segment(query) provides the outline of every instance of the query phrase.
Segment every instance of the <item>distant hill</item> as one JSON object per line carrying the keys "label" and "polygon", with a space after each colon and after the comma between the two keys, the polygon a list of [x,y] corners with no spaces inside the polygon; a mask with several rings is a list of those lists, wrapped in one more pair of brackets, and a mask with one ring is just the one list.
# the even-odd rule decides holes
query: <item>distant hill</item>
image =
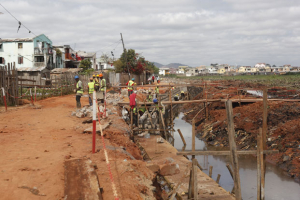
{"label": "distant hill", "polygon": [[180,66],[187,66],[189,65],[178,63],[171,63],[162,67],[174,68],[178,68]]}
{"label": "distant hill", "polygon": [[163,64],[155,62],[153,62],[154,65],[159,68],[165,65],[163,65]]}
{"label": "distant hill", "polygon": [[153,63],[154,65],[159,68],[165,67],[168,68],[178,68],[180,66],[189,66],[184,64],[178,63],[171,63],[167,65],[164,65],[160,63],[154,62]]}

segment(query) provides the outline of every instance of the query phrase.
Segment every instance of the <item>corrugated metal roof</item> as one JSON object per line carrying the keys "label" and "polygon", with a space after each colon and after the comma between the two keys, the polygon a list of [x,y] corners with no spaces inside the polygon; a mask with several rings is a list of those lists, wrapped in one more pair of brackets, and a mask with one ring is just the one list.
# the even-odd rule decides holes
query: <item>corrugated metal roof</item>
{"label": "corrugated metal roof", "polygon": [[1,39],[0,42],[31,42],[34,40],[31,38],[10,38],[6,39]]}
{"label": "corrugated metal roof", "polygon": [[52,70],[51,69],[51,73],[76,73],[83,70],[81,69],[83,68],[56,68]]}
{"label": "corrugated metal roof", "polygon": [[19,71],[44,71],[42,70],[46,69],[46,67],[22,67],[24,68],[20,68],[16,69]]}

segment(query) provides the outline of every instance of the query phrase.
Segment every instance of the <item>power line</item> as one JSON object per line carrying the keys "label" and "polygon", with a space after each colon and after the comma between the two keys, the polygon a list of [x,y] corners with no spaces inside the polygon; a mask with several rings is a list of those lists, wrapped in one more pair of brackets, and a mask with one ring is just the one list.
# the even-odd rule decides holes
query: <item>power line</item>
{"label": "power line", "polygon": [[[115,42],[109,45],[108,45],[97,51],[95,52],[103,51],[102,50],[106,49],[106,48],[111,46],[118,42],[122,41],[120,39]],[[104,52],[102,52],[102,53],[103,53]]]}

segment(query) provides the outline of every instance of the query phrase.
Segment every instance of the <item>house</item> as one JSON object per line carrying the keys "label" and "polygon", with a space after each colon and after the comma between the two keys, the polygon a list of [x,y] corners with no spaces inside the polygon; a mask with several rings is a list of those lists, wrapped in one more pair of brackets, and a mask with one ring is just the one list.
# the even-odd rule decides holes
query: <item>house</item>
{"label": "house", "polygon": [[299,72],[300,70],[300,68],[296,66],[294,66],[290,68],[290,72]]}
{"label": "house", "polygon": [[259,71],[258,68],[252,67],[251,69],[251,73],[255,73]]}
{"label": "house", "polygon": [[[49,85],[51,84],[50,77],[50,71],[48,68],[44,67],[33,67],[25,68],[27,67],[23,67],[18,69],[18,78],[24,80],[23,82],[22,80],[22,84],[26,84],[30,85],[34,84],[35,85]],[[31,81],[26,81],[28,80],[33,80]]]}
{"label": "house", "polygon": [[164,76],[170,74],[170,72],[169,68],[159,68],[159,75],[163,75]]}
{"label": "house", "polygon": [[218,73],[218,67],[211,65],[213,66],[209,66],[207,67],[208,73],[210,73],[214,74]]}
{"label": "house", "polygon": [[[220,74],[224,74],[226,71],[225,67],[219,67],[217,72]],[[227,69],[228,71],[228,66]]]}
{"label": "house", "polygon": [[244,66],[240,67],[238,72],[241,73],[251,73],[251,66]]}
{"label": "house", "polygon": [[114,65],[113,64],[113,59],[106,57],[108,58],[99,57],[101,58],[97,58],[96,61],[96,68],[94,69],[99,70],[104,70],[111,69],[115,69]]}
{"label": "house", "polygon": [[265,68],[266,66],[266,64],[264,63],[257,63],[255,66],[255,68]]}
{"label": "house", "polygon": [[186,76],[194,76],[198,74],[198,70],[195,68],[189,67],[185,69],[186,71]]}
{"label": "house", "polygon": [[65,53],[64,46],[53,46],[53,53],[54,51],[56,55],[56,59],[54,65],[55,63],[55,68],[66,68],[65,63]]}
{"label": "house", "polygon": [[[92,64],[92,68],[96,70],[97,69],[96,66],[97,62],[96,61],[96,52],[91,52],[89,53],[85,51],[80,51],[80,50],[76,52],[76,58],[79,60],[89,59],[90,60]],[[79,57],[80,59],[77,58]]]}
{"label": "house", "polygon": [[267,66],[263,69],[265,69],[265,72],[271,72],[271,67],[269,66]]}
{"label": "house", "polygon": [[290,72],[290,67],[292,66],[288,65],[284,65],[283,68],[283,72]]}
{"label": "house", "polygon": [[179,74],[185,74],[186,72],[186,68],[188,68],[188,66],[179,66],[177,72]]}
{"label": "house", "polygon": [[0,40],[0,65],[3,66],[9,63],[15,63],[16,69],[24,68],[28,69],[39,68],[43,68],[52,69],[56,66],[54,65],[56,58],[53,59],[53,51],[52,42],[46,35],[42,34],[32,38],[25,38],[3,39]]}
{"label": "house", "polygon": [[177,73],[177,69],[175,68],[170,68],[169,70],[170,74],[176,74]]}
{"label": "house", "polygon": [[62,52],[62,56],[63,68],[79,68],[79,66],[81,59],[80,57],[76,56],[76,52],[69,46],[71,45],[65,45],[61,46],[54,46]]}

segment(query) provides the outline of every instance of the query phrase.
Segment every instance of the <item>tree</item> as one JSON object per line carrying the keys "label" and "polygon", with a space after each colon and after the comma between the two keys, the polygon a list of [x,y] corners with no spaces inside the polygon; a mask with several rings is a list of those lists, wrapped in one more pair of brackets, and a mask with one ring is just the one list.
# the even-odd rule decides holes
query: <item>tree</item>
{"label": "tree", "polygon": [[84,69],[82,70],[85,71],[91,68],[92,64],[90,60],[88,59],[83,59],[85,60],[81,60],[80,65],[79,67]]}

